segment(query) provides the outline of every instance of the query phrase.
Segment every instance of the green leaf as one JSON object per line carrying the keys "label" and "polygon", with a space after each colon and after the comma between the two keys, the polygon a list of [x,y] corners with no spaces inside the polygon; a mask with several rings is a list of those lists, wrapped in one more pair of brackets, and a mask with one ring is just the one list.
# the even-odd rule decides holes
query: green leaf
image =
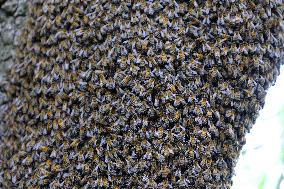
{"label": "green leaf", "polygon": [[262,175],[262,177],[258,184],[258,189],[264,189],[264,187],[266,180],[266,175]]}

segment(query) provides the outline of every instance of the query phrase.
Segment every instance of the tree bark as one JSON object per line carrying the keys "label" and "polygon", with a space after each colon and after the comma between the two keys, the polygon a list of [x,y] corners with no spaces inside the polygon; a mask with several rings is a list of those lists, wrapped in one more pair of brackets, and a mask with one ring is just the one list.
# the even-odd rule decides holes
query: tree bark
{"label": "tree bark", "polygon": [[18,38],[20,32],[20,28],[22,27],[25,22],[27,13],[27,0],[0,0],[0,79],[2,75],[7,69],[15,60],[15,52],[17,44],[17,36]]}

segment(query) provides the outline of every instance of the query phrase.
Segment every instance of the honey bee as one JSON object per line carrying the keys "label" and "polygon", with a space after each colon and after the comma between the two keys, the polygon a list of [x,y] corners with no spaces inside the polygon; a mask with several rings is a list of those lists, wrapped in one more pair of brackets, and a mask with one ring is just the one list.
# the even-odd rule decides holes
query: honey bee
{"label": "honey bee", "polygon": [[54,172],[60,172],[62,170],[60,166],[61,165],[56,164],[58,165],[54,164],[51,166],[51,171]]}
{"label": "honey bee", "polygon": [[229,123],[228,128],[226,131],[226,135],[229,137],[233,139],[235,138],[235,133],[232,127],[232,124],[231,126]]}
{"label": "honey bee", "polygon": [[181,118],[181,112],[180,111],[176,111],[173,118],[173,121],[176,122]]}
{"label": "honey bee", "polygon": [[187,54],[186,52],[180,51],[177,56],[177,59],[183,61],[184,61]]}
{"label": "honey bee", "polygon": [[167,27],[170,23],[169,18],[166,16],[161,15],[157,18],[159,18],[161,24],[165,27]]}
{"label": "honey bee", "polygon": [[229,110],[225,112],[227,113],[224,115],[232,121],[236,120],[235,119],[235,111],[233,110]]}
{"label": "honey bee", "polygon": [[208,99],[202,98],[200,102],[201,106],[204,108],[209,108],[210,106],[209,102],[206,100]]}
{"label": "honey bee", "polygon": [[73,148],[77,148],[80,142],[80,140],[79,139],[75,139],[71,142],[70,147]]}
{"label": "honey bee", "polygon": [[[190,159],[194,159],[195,155],[194,149],[191,147],[190,146],[186,152],[186,156],[187,154]],[[192,144],[192,143],[191,142],[191,144]]]}
{"label": "honey bee", "polygon": [[128,85],[131,80],[131,77],[130,76],[126,76],[122,79],[121,84],[124,85]]}
{"label": "honey bee", "polygon": [[[57,180],[55,180],[51,182],[50,185],[51,188],[59,188],[63,185]],[[31,187],[31,189],[32,189],[32,188]]]}
{"label": "honey bee", "polygon": [[84,15],[82,21],[83,19],[83,23],[86,25],[88,25],[89,21],[89,17],[86,15]]}
{"label": "honey bee", "polygon": [[174,104],[172,104],[176,107],[182,104],[182,105],[186,104],[185,100],[180,96],[176,96],[175,101],[174,99]]}
{"label": "honey bee", "polygon": [[20,159],[20,158],[18,154],[14,154],[12,157],[12,161],[14,165],[18,163]]}
{"label": "honey bee", "polygon": [[169,83],[168,88],[172,93],[176,93],[177,91],[176,86],[174,84],[170,84]]}
{"label": "honey bee", "polygon": [[[40,179],[39,182],[40,185],[48,185],[50,182],[50,180],[48,179]],[[45,175],[44,178],[46,177]]]}
{"label": "honey bee", "polygon": [[147,183],[146,182],[145,188],[153,189],[157,188],[157,184],[154,180],[153,178],[150,178]]}
{"label": "honey bee", "polygon": [[51,149],[47,146],[42,146],[41,145],[40,150],[46,153]]}
{"label": "honey bee", "polygon": [[201,138],[206,139],[210,137],[210,133],[208,132],[206,128],[202,128],[199,133]]}
{"label": "honey bee", "polygon": [[167,62],[167,54],[166,56],[165,52],[162,52],[160,56],[161,61],[163,62]]}
{"label": "honey bee", "polygon": [[34,159],[30,156],[27,156],[27,157],[23,159],[21,163],[24,165],[28,165],[28,166],[32,164],[33,160]]}
{"label": "honey bee", "polygon": [[202,169],[198,163],[194,163],[193,168],[192,170],[193,174],[198,175],[202,170]]}
{"label": "honey bee", "polygon": [[182,174],[180,178],[177,182],[178,186],[181,188],[188,188],[189,187],[189,183],[190,183],[188,179],[186,179]]}
{"label": "honey bee", "polygon": [[146,40],[141,41],[142,44],[141,45],[142,50],[147,50],[148,48],[148,41]]}
{"label": "honey bee", "polygon": [[170,172],[171,172],[169,168],[165,165],[164,164],[159,172],[160,175],[165,178],[166,177],[167,177]]}
{"label": "honey bee", "polygon": [[248,88],[250,89],[244,89],[245,94],[247,98],[250,98],[254,96],[254,89],[252,88]]}
{"label": "honey bee", "polygon": [[62,20],[60,16],[59,15],[55,17],[55,23],[59,28],[61,25]]}

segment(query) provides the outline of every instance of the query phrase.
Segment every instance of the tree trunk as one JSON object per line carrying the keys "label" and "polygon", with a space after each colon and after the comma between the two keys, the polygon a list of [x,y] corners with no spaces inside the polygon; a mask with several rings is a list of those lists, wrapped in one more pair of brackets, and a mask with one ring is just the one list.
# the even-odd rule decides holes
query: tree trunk
{"label": "tree trunk", "polygon": [[27,5],[26,0],[0,0],[0,78],[5,71],[14,61],[15,54],[15,50],[17,45],[17,36],[19,35],[20,29],[23,25],[24,24],[27,12]]}

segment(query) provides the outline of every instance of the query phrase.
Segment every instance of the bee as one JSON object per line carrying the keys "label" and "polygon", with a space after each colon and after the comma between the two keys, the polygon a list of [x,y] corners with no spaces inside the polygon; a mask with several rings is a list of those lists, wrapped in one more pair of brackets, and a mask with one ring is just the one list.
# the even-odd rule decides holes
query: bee
{"label": "bee", "polygon": [[222,78],[222,76],[218,69],[219,68],[213,67],[210,71],[210,76],[213,78]]}
{"label": "bee", "polygon": [[199,120],[202,118],[199,116],[202,116],[204,112],[202,108],[199,106],[195,106],[193,110],[193,114],[194,113],[198,116],[200,117],[196,117],[198,121]]}
{"label": "bee", "polygon": [[49,188],[58,188],[62,187],[62,184],[57,180],[55,180],[51,182],[49,186],[51,187]]}
{"label": "bee", "polygon": [[233,126],[229,124],[227,129],[226,130],[226,135],[231,138],[234,139],[235,138],[235,134],[233,128],[231,127]]}
{"label": "bee", "polygon": [[182,104],[184,104],[182,105],[186,104],[185,100],[180,96],[176,96],[175,100],[174,101],[174,106],[176,107]]}
{"label": "bee", "polygon": [[177,56],[177,59],[183,61],[184,61],[187,54],[186,52],[180,51]]}
{"label": "bee", "polygon": [[233,123],[235,119],[235,111],[233,110],[230,110],[226,111],[226,112],[225,116],[231,120]]}
{"label": "bee", "polygon": [[110,150],[110,147],[114,146],[113,145],[113,141],[109,138],[107,138],[106,142],[107,146],[107,150]]}
{"label": "bee", "polygon": [[[181,112],[180,111],[176,111],[174,114],[173,121],[176,122],[181,118]],[[171,106],[170,106],[170,107],[174,108]]]}
{"label": "bee", "polygon": [[84,15],[82,20],[83,22],[83,24],[88,25],[89,23],[89,17],[86,15]]}
{"label": "bee", "polygon": [[188,164],[189,163],[189,159],[188,161],[187,157],[182,156],[178,158],[180,159],[178,161],[180,166],[184,166]]}
{"label": "bee", "polygon": [[170,186],[169,181],[168,180],[164,180],[158,184],[158,188],[169,188]]}
{"label": "bee", "polygon": [[200,163],[201,167],[203,168],[208,167],[208,162],[207,158],[202,158],[201,162]]}
{"label": "bee", "polygon": [[41,146],[40,149],[41,151],[46,153],[51,150],[50,149],[48,146]]}
{"label": "bee", "polygon": [[[50,180],[48,179],[40,179],[39,182],[40,185],[48,185],[50,182]],[[47,176],[43,176],[44,178]]]}
{"label": "bee", "polygon": [[147,50],[148,48],[148,41],[146,40],[142,40],[141,42],[141,46],[142,50]]}
{"label": "bee", "polygon": [[176,93],[177,91],[176,86],[173,84],[168,84],[168,88],[172,93]]}
{"label": "bee", "polygon": [[18,163],[19,163],[20,159],[20,158],[18,154],[14,154],[12,157],[12,161],[14,165]]}
{"label": "bee", "polygon": [[154,189],[158,188],[157,187],[157,184],[152,177],[148,180],[148,181],[145,186],[145,188]]}
{"label": "bee", "polygon": [[159,170],[159,175],[160,175],[164,178],[166,178],[169,174],[171,172],[169,168],[168,169],[167,165],[163,165],[160,171]]}
{"label": "bee", "polygon": [[[56,50],[55,46],[50,47],[46,52],[45,51],[46,56],[55,57],[56,55]],[[50,37],[52,37],[51,35]]]}
{"label": "bee", "polygon": [[208,139],[210,136],[210,134],[206,128],[202,128],[199,132],[200,137],[204,139]]}
{"label": "bee", "polygon": [[[187,151],[186,149],[186,154],[190,159],[194,159],[195,155],[194,149],[191,147],[189,147]],[[191,145],[193,144],[191,143],[190,143]]]}
{"label": "bee", "polygon": [[204,108],[209,108],[210,106],[209,102],[206,100],[208,99],[202,98],[200,102],[200,105]]}
{"label": "bee", "polygon": [[254,95],[254,90],[251,86],[249,89],[244,89],[245,94],[247,98],[253,97]]}
{"label": "bee", "polygon": [[80,142],[80,140],[79,139],[75,139],[71,142],[70,147],[73,148],[77,148]]}
{"label": "bee", "polygon": [[62,170],[60,166],[61,165],[56,164],[52,164],[51,167],[51,171],[54,172],[60,172]]}
{"label": "bee", "polygon": [[155,11],[154,10],[152,6],[146,6],[144,11],[146,11],[144,12],[150,15],[153,15]]}
{"label": "bee", "polygon": [[162,52],[160,56],[161,61],[163,62],[167,62],[167,54],[166,56],[165,52]]}
{"label": "bee", "polygon": [[61,26],[62,20],[61,15],[60,17],[59,15],[55,17],[55,23],[59,28]]}
{"label": "bee", "polygon": [[190,183],[188,179],[186,179],[182,174],[180,178],[177,182],[177,183],[180,189],[181,188],[188,188],[189,187],[189,183]]}
{"label": "bee", "polygon": [[171,145],[168,145],[164,147],[163,152],[164,156],[167,157],[173,155],[174,155],[174,153],[173,149]]}
{"label": "bee", "polygon": [[65,127],[64,126],[64,122],[66,122],[62,119],[60,118],[56,120],[55,119],[55,124],[56,124],[61,128]]}
{"label": "bee", "polygon": [[207,117],[210,119],[214,118],[213,117],[213,115],[212,110],[208,109],[206,112]]}
{"label": "bee", "polygon": [[129,69],[132,75],[138,75],[139,70],[140,70],[139,66],[137,66],[133,64],[131,64],[130,67],[130,69]]}
{"label": "bee", "polygon": [[194,163],[192,170],[193,174],[198,175],[202,170],[202,169],[198,163]]}
{"label": "bee", "polygon": [[165,27],[167,27],[170,23],[168,16],[165,16],[161,15],[157,18],[159,18],[161,24]]}
{"label": "bee", "polygon": [[106,79],[104,74],[99,74],[100,84],[100,86],[103,86],[108,82],[107,79]]}
{"label": "bee", "polygon": [[27,157],[23,159],[21,163],[24,165],[26,165],[30,166],[32,164],[33,160],[33,158],[32,157],[28,155]]}
{"label": "bee", "polygon": [[128,85],[131,80],[131,76],[128,76],[128,75],[124,77],[121,82],[122,85]]}
{"label": "bee", "polygon": [[209,126],[208,132],[209,131],[211,135],[218,136],[219,136],[219,132],[215,125],[211,123],[210,124],[210,120],[208,124]]}

